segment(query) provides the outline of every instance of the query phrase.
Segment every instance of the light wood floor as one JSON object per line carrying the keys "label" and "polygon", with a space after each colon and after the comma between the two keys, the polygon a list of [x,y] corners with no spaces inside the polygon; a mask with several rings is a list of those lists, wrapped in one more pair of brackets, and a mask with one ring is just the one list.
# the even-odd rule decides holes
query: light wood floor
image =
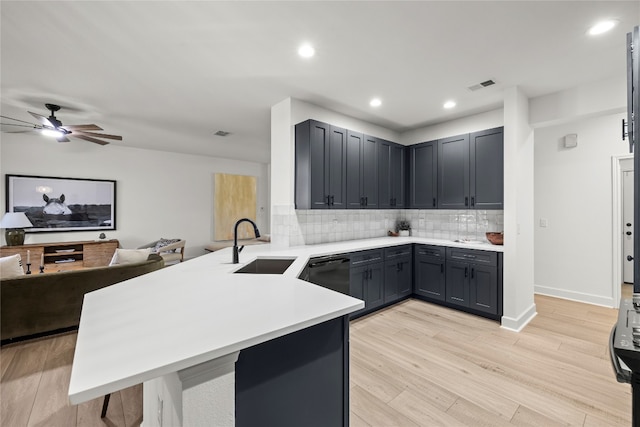
{"label": "light wood floor", "polygon": [[414,300],[408,300],[380,313],[351,323],[351,426],[548,426],[565,425],[588,426],[629,426],[631,422],[631,385],[617,383],[610,363],[607,345],[610,331],[616,320],[618,310],[541,296],[535,296],[538,314],[521,333],[500,329],[497,323]]}
{"label": "light wood floor", "polygon": [[[521,333],[502,330],[498,323],[415,300],[409,300],[351,323],[351,426],[500,426],[504,425],[539,426],[571,425],[588,426],[627,426],[631,424],[631,393],[629,385],[616,383],[610,363],[607,346],[608,334],[616,319],[617,310],[536,295],[538,315]],[[138,386],[114,394],[104,424],[100,418],[101,398],[74,407],[68,404],[67,393],[76,335],[74,333],[0,348],[0,425],[9,427],[30,426],[138,426],[142,418],[142,389]]]}

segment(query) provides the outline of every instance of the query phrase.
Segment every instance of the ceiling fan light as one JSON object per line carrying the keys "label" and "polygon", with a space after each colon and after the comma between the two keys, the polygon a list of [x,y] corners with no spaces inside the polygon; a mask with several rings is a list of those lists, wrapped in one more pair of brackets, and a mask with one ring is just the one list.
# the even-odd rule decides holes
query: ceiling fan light
{"label": "ceiling fan light", "polygon": [[52,129],[46,129],[46,128],[41,130],[41,133],[46,136],[57,138],[64,136],[64,133],[58,130]]}

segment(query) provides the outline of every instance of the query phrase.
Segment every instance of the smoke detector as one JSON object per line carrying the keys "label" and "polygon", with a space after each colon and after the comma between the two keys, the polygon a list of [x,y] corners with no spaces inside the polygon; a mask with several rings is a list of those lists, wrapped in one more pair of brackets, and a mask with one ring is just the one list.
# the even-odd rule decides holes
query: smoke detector
{"label": "smoke detector", "polygon": [[492,79],[490,79],[474,85],[473,85],[467,88],[471,91],[476,91],[496,84],[496,82]]}

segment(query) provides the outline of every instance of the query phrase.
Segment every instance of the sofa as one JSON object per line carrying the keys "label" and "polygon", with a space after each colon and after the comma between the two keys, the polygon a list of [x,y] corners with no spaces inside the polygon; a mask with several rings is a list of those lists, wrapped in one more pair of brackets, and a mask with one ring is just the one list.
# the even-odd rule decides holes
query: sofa
{"label": "sofa", "polygon": [[0,338],[2,344],[75,329],[79,324],[83,300],[85,294],[164,267],[164,259],[156,254],[150,254],[145,261],[104,267],[89,268],[52,273],[24,275],[0,280]]}

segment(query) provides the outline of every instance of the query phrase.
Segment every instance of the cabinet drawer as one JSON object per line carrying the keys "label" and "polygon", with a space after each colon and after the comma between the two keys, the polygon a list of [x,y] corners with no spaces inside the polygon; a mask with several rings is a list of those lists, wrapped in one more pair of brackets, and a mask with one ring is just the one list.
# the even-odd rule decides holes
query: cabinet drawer
{"label": "cabinet drawer", "polygon": [[384,253],[385,259],[392,259],[403,256],[410,256],[412,253],[412,245],[404,245],[400,246],[386,248],[384,249]]}
{"label": "cabinet drawer", "polygon": [[358,266],[365,265],[370,263],[379,262],[383,260],[383,249],[374,249],[376,250],[371,250],[355,252],[350,254],[351,266]]}
{"label": "cabinet drawer", "polygon": [[497,254],[496,252],[455,248],[448,247],[447,250],[447,259],[465,261],[471,263],[494,266],[497,266]]}
{"label": "cabinet drawer", "polygon": [[425,256],[444,258],[445,256],[445,247],[438,246],[424,245],[418,245],[416,248],[416,255]]}

